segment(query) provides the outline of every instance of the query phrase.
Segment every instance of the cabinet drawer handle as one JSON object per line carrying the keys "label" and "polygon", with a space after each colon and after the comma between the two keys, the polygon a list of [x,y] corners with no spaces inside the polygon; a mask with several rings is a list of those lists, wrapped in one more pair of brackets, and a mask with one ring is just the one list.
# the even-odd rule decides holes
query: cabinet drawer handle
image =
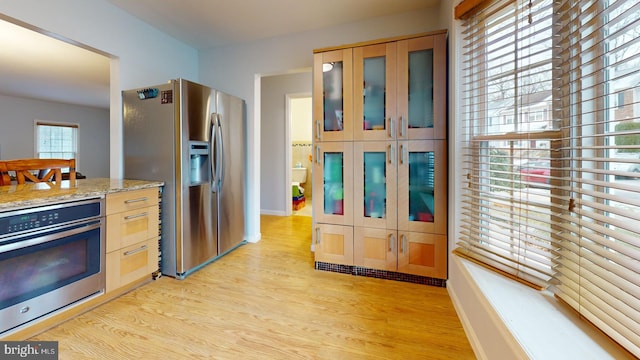
{"label": "cabinet drawer handle", "polygon": [[126,216],[125,215],[124,220],[131,220],[137,218],[144,217],[148,216],[148,212],[143,212],[143,213],[132,215]]}
{"label": "cabinet drawer handle", "polygon": [[394,164],[394,160],[395,156],[394,146],[390,144],[389,147],[389,163],[393,165]]}
{"label": "cabinet drawer handle", "polygon": [[316,120],[316,137],[319,141],[321,139],[321,135],[320,120]]}
{"label": "cabinet drawer handle", "polygon": [[400,162],[401,164],[405,164],[405,147],[403,143],[401,146],[400,144]]}
{"label": "cabinet drawer handle", "polygon": [[320,244],[320,228],[316,228],[316,244]]}
{"label": "cabinet drawer handle", "polygon": [[316,147],[316,163],[318,164],[322,163],[320,161],[320,147],[318,144]]}
{"label": "cabinet drawer handle", "polygon": [[405,118],[404,116],[400,116],[400,137],[403,138],[405,137]]}
{"label": "cabinet drawer handle", "polygon": [[148,200],[148,198],[146,197],[141,197],[141,198],[125,200],[124,202],[125,204],[129,204],[139,202],[143,202]]}
{"label": "cabinet drawer handle", "polygon": [[392,140],[394,137],[394,126],[393,128],[394,121],[392,117],[390,117],[389,120],[389,135]]}
{"label": "cabinet drawer handle", "polygon": [[129,256],[143,251],[147,249],[147,245],[142,245],[141,247],[131,250],[124,252],[123,256]]}
{"label": "cabinet drawer handle", "polygon": [[389,242],[389,252],[393,252],[393,245],[395,241],[395,236],[393,234],[389,234],[388,236]]}

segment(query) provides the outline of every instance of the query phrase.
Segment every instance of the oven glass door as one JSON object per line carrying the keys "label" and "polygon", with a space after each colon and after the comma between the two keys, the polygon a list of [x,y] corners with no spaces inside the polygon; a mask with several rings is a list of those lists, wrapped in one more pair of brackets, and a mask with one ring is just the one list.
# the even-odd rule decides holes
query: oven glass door
{"label": "oven glass door", "polygon": [[97,220],[92,222],[73,226],[59,230],[52,230],[45,233],[33,235],[29,237],[21,237],[20,241],[0,245],[0,310],[36,297],[101,272],[101,221]]}

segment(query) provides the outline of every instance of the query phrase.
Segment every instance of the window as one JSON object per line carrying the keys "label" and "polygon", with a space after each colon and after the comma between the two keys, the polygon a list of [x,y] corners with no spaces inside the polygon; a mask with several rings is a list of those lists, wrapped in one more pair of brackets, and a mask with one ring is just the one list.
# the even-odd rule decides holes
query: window
{"label": "window", "polygon": [[78,125],[74,124],[57,123],[36,121],[36,158],[48,158],[77,159]]}
{"label": "window", "polygon": [[[628,0],[488,0],[464,19],[463,115],[464,171],[463,215],[459,245],[455,253],[473,258],[539,288],[547,288],[592,323],[635,355],[640,356],[640,116],[637,106],[627,106],[619,93],[637,94],[640,87],[640,2]],[[492,127],[488,120],[497,113],[513,115],[513,124]]]}

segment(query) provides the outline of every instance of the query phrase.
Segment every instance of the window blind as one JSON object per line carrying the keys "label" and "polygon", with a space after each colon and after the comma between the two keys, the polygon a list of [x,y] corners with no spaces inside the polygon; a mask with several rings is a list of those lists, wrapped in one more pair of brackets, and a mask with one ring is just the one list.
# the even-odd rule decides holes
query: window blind
{"label": "window blind", "polygon": [[551,261],[555,248],[551,240],[551,217],[560,211],[566,196],[556,189],[564,176],[558,169],[552,168],[558,155],[559,123],[554,120],[553,102],[552,49],[553,4],[551,0],[538,1],[493,1],[464,22],[463,117],[465,182],[462,207],[464,211],[458,253],[490,265],[537,287],[545,288],[553,273]]}
{"label": "window blind", "polygon": [[569,191],[574,210],[558,216],[559,229],[555,241],[558,247],[554,279],[555,294],[636,356],[640,355],[640,121],[640,4],[636,1],[594,0],[577,2],[565,0],[558,0],[557,92],[559,96],[558,107],[563,118],[568,119],[563,126],[562,152],[570,174]]}
{"label": "window blind", "polygon": [[578,2],[567,0],[496,0],[487,2],[463,22],[463,103],[464,171],[463,216],[457,252],[542,288],[547,287],[566,303],[636,356],[640,357],[640,4],[629,0],[591,0]]}

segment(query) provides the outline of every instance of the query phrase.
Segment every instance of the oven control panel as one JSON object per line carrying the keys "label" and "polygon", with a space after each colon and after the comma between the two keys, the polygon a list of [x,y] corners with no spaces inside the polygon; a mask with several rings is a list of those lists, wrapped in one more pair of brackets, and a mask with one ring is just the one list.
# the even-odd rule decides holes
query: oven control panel
{"label": "oven control panel", "polygon": [[103,212],[102,205],[102,201],[98,200],[86,201],[46,206],[0,213],[0,237],[13,234],[66,223],[81,220],[102,216]]}

